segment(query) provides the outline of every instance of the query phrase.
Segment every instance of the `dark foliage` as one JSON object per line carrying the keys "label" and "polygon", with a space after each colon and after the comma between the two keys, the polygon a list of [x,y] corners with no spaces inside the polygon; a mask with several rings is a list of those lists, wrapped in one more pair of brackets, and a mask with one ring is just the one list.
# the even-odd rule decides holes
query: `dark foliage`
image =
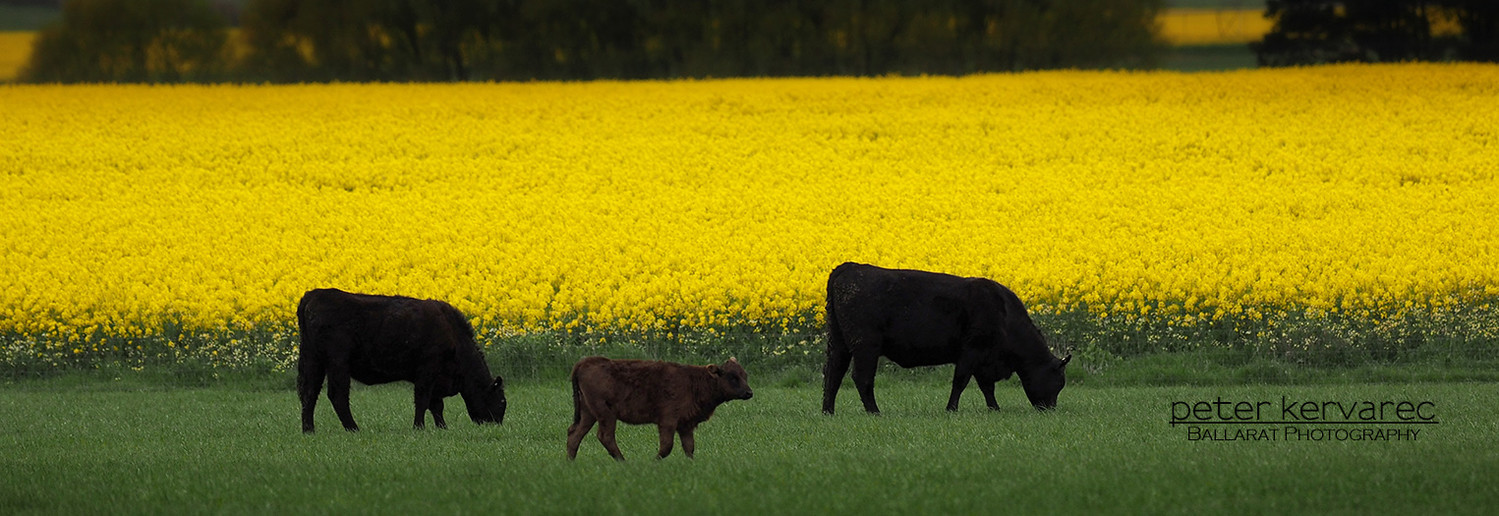
{"label": "dark foliage", "polygon": [[62,20],[39,33],[30,61],[20,74],[22,80],[34,82],[176,82],[214,79],[223,76],[226,60],[227,25],[223,17],[206,2],[199,0],[71,0],[64,3]]}
{"label": "dark foliage", "polygon": [[1276,20],[1274,27],[1261,41],[1250,45],[1262,66],[1287,66],[1342,62],[1386,62],[1459,59],[1483,61],[1499,61],[1499,35],[1495,32],[1499,19],[1499,3],[1492,0],[1267,0],[1266,17]]}
{"label": "dark foliage", "polygon": [[[710,2],[670,0],[249,0],[237,15],[244,43],[236,46],[234,70],[225,71],[209,56],[222,56],[222,24],[186,25],[185,16],[213,15],[208,0],[79,0],[69,3],[64,28],[45,37],[37,62],[62,62],[30,76],[33,80],[109,80],[382,81],[683,78],[688,77],[946,74],[1064,68],[1146,68],[1154,66],[1160,47],[1153,28],[1163,0],[730,0]],[[157,54],[194,58],[184,65],[134,64]],[[129,33],[124,42],[95,49],[97,34]],[[141,40],[157,46],[173,45],[169,51],[138,50]]]}

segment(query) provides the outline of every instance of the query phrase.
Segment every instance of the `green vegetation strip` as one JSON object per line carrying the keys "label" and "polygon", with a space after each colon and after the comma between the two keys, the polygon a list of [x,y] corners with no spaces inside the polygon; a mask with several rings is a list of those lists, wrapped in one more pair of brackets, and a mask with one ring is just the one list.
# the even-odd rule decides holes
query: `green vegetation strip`
{"label": "green vegetation strip", "polygon": [[[365,432],[345,434],[322,402],[316,435],[301,435],[292,391],[243,386],[172,390],[133,380],[30,381],[0,387],[0,513],[407,513],[411,512],[600,513],[932,513],[1235,512],[1480,513],[1499,505],[1498,383],[1358,384],[1349,385],[1068,388],[1055,412],[1039,413],[1028,408],[1016,382],[1006,382],[999,394],[1003,411],[987,412],[977,392],[969,392],[959,413],[944,412],[945,382],[924,377],[894,378],[877,383],[884,416],[862,414],[852,388],[845,390],[836,417],[819,414],[819,389],[758,384],[754,400],[729,403],[699,429],[696,461],[676,453],[658,462],[654,427],[620,426],[619,441],[628,462],[613,463],[591,433],[575,463],[565,460],[564,432],[571,419],[570,392],[564,382],[518,382],[510,388],[511,410],[503,427],[479,427],[468,422],[460,403],[449,403],[451,430],[410,430],[410,388],[403,386],[357,387],[352,407]],[[1419,426],[1416,440],[1190,440],[1187,425],[1170,426],[1172,402],[1220,401],[1269,402],[1261,418],[1279,420],[1284,402],[1430,402],[1423,412],[1441,424]],[[1253,428],[1257,425],[1212,425],[1216,428]]]}

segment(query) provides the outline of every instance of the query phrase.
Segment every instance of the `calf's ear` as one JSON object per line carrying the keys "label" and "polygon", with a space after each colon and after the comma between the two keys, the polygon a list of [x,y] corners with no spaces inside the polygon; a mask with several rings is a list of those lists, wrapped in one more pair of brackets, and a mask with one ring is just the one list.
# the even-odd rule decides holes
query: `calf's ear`
{"label": "calf's ear", "polygon": [[1070,361],[1073,355],[1069,354],[1061,360],[1058,366],[1059,369],[1064,368]]}
{"label": "calf's ear", "polygon": [[492,389],[503,390],[504,384],[502,377],[496,376],[490,387]]}
{"label": "calf's ear", "polygon": [[721,374],[721,368],[715,364],[711,364],[707,366],[708,371],[715,376]]}

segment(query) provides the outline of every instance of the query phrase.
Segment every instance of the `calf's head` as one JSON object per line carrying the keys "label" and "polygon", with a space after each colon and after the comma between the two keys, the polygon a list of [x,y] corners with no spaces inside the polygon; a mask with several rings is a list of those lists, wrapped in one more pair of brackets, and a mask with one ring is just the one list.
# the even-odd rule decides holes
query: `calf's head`
{"label": "calf's head", "polygon": [[473,421],[480,424],[491,423],[502,424],[508,403],[505,394],[502,378],[497,376],[488,386],[471,393],[465,392],[463,397],[470,416]]}
{"label": "calf's head", "polygon": [[720,391],[724,393],[731,399],[752,399],[753,393],[747,382],[747,373],[735,358],[731,358],[721,365],[717,364],[709,364],[707,368],[719,385]]}
{"label": "calf's head", "polygon": [[1065,358],[1059,359],[1053,358],[1024,370],[1021,378],[1023,387],[1027,397],[1037,410],[1047,410],[1055,408],[1059,394],[1065,385],[1065,367],[1071,358],[1070,352]]}

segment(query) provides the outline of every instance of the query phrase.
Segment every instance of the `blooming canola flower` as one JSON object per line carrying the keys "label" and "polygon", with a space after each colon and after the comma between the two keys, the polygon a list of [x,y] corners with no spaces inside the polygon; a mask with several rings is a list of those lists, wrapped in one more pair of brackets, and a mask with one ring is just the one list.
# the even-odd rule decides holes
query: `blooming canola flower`
{"label": "blooming canola flower", "polygon": [[1068,71],[962,77],[774,79],[570,83],[149,86],[6,86],[0,92],[0,325],[0,332],[69,342],[197,329],[291,326],[298,296],[319,287],[447,299],[483,326],[518,332],[589,329],[669,331],[734,326],[783,330],[819,328],[826,273],[844,260],[988,277],[1014,288],[1033,309],[1203,320],[1291,308],[1366,313],[1488,301],[1499,293],[1499,181],[1499,66],[1402,64],[1205,73]]}

